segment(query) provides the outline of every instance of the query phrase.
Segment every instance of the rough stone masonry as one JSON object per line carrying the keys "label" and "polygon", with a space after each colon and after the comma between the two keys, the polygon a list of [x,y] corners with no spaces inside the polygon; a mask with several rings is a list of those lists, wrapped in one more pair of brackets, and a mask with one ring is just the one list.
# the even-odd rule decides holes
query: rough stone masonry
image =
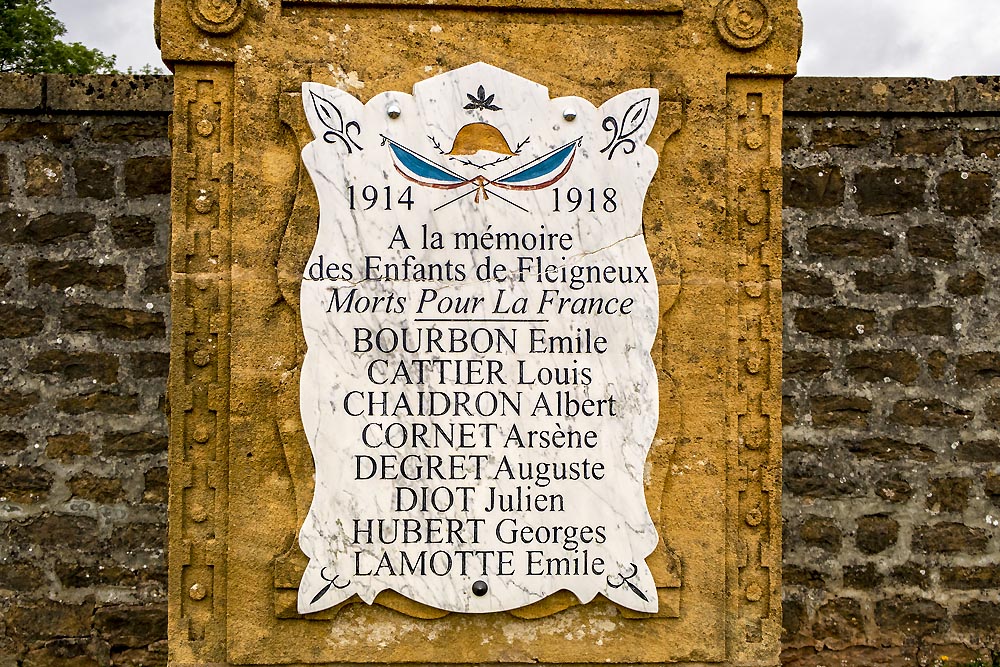
{"label": "rough stone masonry", "polygon": [[77,664],[159,664],[165,662],[165,564],[166,468],[165,393],[168,303],[165,264],[169,214],[170,158],[166,130],[172,83],[166,77],[33,77],[5,75],[0,88],[0,252],[0,373],[0,665]]}
{"label": "rough stone masonry", "polygon": [[[1000,641],[1000,339],[997,322],[1000,233],[995,211],[1000,159],[1000,79],[964,78],[947,82],[876,79],[800,79],[787,89],[785,131],[785,334],[784,368],[785,664],[918,665],[942,653],[957,660]],[[6,75],[0,81],[0,374],[0,665],[149,665],[165,663],[165,409],[169,147],[166,139],[171,83],[167,77],[21,77]]]}
{"label": "rough stone masonry", "polygon": [[1000,153],[1000,80],[982,77],[938,81],[920,80],[802,79],[788,87],[784,142],[785,211],[784,384],[784,656],[787,665],[822,665],[814,647],[838,650],[845,665],[908,664],[944,654],[954,659],[969,657],[969,649],[1000,644],[1000,395],[1000,327],[997,323],[1000,228],[996,223],[998,160]]}

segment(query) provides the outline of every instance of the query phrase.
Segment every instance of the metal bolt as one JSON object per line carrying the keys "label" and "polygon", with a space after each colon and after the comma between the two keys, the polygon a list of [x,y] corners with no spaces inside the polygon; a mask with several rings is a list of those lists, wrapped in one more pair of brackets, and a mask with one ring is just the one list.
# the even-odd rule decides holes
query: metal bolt
{"label": "metal bolt", "polygon": [[488,591],[488,585],[485,581],[479,580],[474,582],[472,586],[472,593],[478,597],[485,596]]}
{"label": "metal bolt", "polygon": [[577,116],[576,109],[568,108],[563,111],[563,116],[566,121],[573,121]]}
{"label": "metal bolt", "polygon": [[387,106],[386,111],[387,115],[392,119],[398,118],[401,114],[401,109],[396,103],[392,103]]}

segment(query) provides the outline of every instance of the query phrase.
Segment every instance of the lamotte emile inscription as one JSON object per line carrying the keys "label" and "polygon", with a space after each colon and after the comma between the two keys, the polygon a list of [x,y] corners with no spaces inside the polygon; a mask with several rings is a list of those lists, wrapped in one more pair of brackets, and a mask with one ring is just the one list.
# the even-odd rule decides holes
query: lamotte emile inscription
{"label": "lamotte emile inscription", "polygon": [[658,159],[645,142],[656,118],[657,92],[649,88],[625,92],[598,108],[581,98],[549,99],[547,88],[480,62],[418,83],[412,95],[384,92],[364,105],[347,93],[321,84],[305,83],[302,100],[315,139],[302,153],[322,205],[318,236],[302,282],[302,320],[308,347],[301,380],[301,414],[316,466],[315,496],[299,540],[310,561],[299,588],[299,612],[319,611],[355,595],[369,603],[386,588],[433,607],[457,612],[489,612],[523,607],[565,588],[587,603],[598,593],[630,609],[656,611],[656,587],[644,560],[658,543],[643,494],[644,464],[658,421],[657,379],[650,354],[658,319],[657,287],[642,231],[642,203]]}

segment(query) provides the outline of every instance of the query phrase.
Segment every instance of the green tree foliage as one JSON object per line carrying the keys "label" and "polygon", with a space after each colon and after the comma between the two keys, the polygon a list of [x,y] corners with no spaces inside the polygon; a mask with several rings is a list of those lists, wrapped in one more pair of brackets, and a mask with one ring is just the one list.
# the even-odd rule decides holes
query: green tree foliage
{"label": "green tree foliage", "polygon": [[66,43],[59,38],[66,33],[64,24],[59,21],[49,6],[49,0],[0,0],[0,72],[85,74],[90,73],[109,73],[114,71],[115,56],[108,56],[96,49],[89,48],[80,43]]}

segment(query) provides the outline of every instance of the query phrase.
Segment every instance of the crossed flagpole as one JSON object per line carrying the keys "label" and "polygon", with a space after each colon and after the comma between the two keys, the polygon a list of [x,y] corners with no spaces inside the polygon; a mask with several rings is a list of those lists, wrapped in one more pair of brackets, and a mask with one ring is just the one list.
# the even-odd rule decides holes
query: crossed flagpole
{"label": "crossed flagpole", "polygon": [[435,212],[474,193],[476,203],[489,200],[493,196],[523,211],[529,211],[525,208],[496,192],[496,188],[514,191],[538,190],[556,183],[567,173],[572,165],[577,149],[582,143],[581,136],[529,162],[493,179],[480,175],[469,178],[459,174],[384,135],[380,135],[382,139],[382,145],[389,145],[395,168],[403,177],[422,186],[450,190],[471,186],[469,190],[435,208]]}

